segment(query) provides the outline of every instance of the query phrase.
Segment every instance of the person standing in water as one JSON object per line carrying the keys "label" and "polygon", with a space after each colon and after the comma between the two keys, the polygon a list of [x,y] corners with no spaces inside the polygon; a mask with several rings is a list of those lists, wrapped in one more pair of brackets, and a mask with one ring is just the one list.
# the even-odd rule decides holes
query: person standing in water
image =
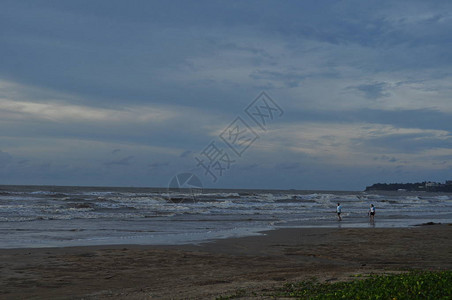
{"label": "person standing in water", "polygon": [[341,215],[341,211],[342,207],[341,207],[340,203],[337,203],[337,207],[336,210],[338,218],[338,221],[341,221],[342,220]]}
{"label": "person standing in water", "polygon": [[370,205],[369,214],[370,222],[374,222],[375,210],[375,208],[373,204]]}

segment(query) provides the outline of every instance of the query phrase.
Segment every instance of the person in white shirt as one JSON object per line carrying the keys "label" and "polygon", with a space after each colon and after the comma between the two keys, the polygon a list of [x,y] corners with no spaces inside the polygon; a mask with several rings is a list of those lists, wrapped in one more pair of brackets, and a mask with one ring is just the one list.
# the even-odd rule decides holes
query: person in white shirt
{"label": "person in white shirt", "polygon": [[375,210],[375,208],[373,204],[371,204],[370,207],[368,215],[369,215],[370,221],[370,222],[374,222]]}
{"label": "person in white shirt", "polygon": [[337,207],[336,212],[337,210],[338,221],[341,221],[342,220],[341,215],[341,211],[342,207],[341,207],[340,203],[337,203]]}

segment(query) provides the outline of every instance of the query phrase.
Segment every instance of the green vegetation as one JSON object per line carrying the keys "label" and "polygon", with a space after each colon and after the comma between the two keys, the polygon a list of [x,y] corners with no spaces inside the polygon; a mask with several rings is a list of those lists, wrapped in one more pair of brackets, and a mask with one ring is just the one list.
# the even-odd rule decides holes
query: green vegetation
{"label": "green vegetation", "polygon": [[280,289],[264,292],[259,296],[255,292],[249,293],[243,290],[238,291],[233,295],[217,297],[220,299],[254,298],[277,299],[283,298],[308,299],[348,299],[385,299],[393,300],[418,299],[447,300],[452,299],[452,271],[431,272],[429,271],[414,271],[414,272],[392,275],[373,275],[366,277],[358,275],[352,277],[363,277],[350,282],[320,283],[312,280],[295,283],[287,283]]}
{"label": "green vegetation", "polygon": [[449,180],[444,183],[434,182],[429,182],[423,181],[425,182],[407,183],[376,183],[370,186],[366,187],[365,191],[377,191],[381,190],[388,191],[396,191],[400,190],[413,191],[441,192],[452,192],[452,181]]}
{"label": "green vegetation", "polygon": [[356,280],[349,282],[325,283],[319,283],[312,281],[307,281],[296,283],[287,284],[273,295],[277,298],[280,297],[293,297],[299,299],[399,299],[452,299],[452,271],[444,271],[442,272],[416,272],[394,275],[386,275],[372,276],[366,279]]}
{"label": "green vegetation", "polygon": [[[248,296],[246,290],[241,289],[241,290],[236,291],[234,294],[226,296],[220,296],[215,299],[217,300],[228,300],[235,299],[243,297]],[[255,295],[255,293],[252,294]]]}

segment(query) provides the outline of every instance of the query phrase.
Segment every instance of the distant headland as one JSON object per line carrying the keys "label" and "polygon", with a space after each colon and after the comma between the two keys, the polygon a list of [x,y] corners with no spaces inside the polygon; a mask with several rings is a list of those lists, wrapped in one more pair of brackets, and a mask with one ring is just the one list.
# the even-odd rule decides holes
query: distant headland
{"label": "distant headland", "polygon": [[415,191],[438,192],[452,192],[452,180],[449,180],[444,183],[434,182],[429,182],[423,181],[425,182],[409,183],[377,183],[366,187],[365,191],[378,191],[382,190],[387,191]]}

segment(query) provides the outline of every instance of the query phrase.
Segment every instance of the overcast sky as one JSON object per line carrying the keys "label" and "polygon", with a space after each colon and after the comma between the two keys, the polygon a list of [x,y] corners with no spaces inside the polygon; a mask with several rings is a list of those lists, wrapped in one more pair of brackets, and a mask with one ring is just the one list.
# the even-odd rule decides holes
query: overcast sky
{"label": "overcast sky", "polygon": [[[0,0],[0,184],[92,185],[165,187],[177,173],[191,172],[197,175],[205,187],[242,188],[318,189],[360,190],[375,182],[443,181],[452,179],[452,1],[92,1],[13,1]],[[248,113],[259,106],[264,117],[246,113],[249,105]],[[264,91],[270,99],[256,98]],[[265,118],[264,128],[258,125]]]}

